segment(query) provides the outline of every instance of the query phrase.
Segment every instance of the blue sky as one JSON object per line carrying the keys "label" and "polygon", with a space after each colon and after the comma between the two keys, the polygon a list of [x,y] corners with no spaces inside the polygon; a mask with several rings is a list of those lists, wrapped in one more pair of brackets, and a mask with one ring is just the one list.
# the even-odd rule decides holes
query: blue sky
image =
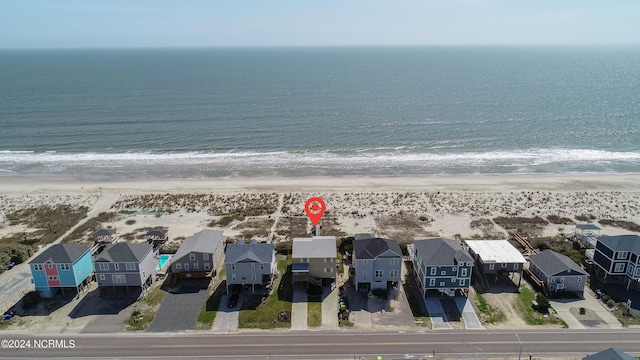
{"label": "blue sky", "polygon": [[168,1],[164,0],[0,0],[0,48],[117,47],[214,46],[316,46],[339,45],[508,44],[615,44],[640,43],[640,0],[441,0],[398,0],[394,1],[364,0],[260,0],[235,1],[195,0]]}

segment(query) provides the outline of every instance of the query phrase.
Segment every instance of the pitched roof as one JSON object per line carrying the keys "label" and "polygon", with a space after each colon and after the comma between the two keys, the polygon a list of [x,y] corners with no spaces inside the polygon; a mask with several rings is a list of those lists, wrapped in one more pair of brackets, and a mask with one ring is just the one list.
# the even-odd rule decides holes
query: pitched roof
{"label": "pitched roof", "polygon": [[480,256],[480,257],[484,263],[524,263],[526,261],[520,252],[506,240],[466,240],[465,242],[474,253]]}
{"label": "pitched roof", "polygon": [[294,238],[293,242],[292,257],[295,258],[335,258],[337,253],[336,242],[336,238],[333,236],[317,236],[310,238]]}
{"label": "pitched roof", "polygon": [[111,229],[98,229],[91,235],[94,236],[99,237],[106,236],[110,236],[115,234],[115,230]]}
{"label": "pitched roof", "polygon": [[471,262],[473,261],[470,255],[466,249],[463,249],[462,245],[458,240],[441,238],[433,238],[435,239],[418,240],[414,241],[414,245],[423,263],[427,266],[450,265],[454,265],[458,262]]}
{"label": "pitched roof", "polygon": [[29,262],[29,264],[41,264],[49,261],[56,264],[63,263],[73,263],[83,256],[83,255],[91,249],[87,246],[66,244],[56,244],[52,245],[39,255]]}
{"label": "pitched roof", "polygon": [[151,229],[153,230],[149,230],[146,234],[148,236],[154,236],[163,237],[167,235],[168,231],[169,230],[163,229]]}
{"label": "pitched roof", "polygon": [[273,257],[275,251],[275,247],[273,244],[259,243],[253,241],[249,243],[239,243],[227,245],[225,257],[225,264],[231,264],[241,262],[245,260],[261,263],[270,263]]}
{"label": "pitched roof", "polygon": [[598,241],[605,245],[609,248],[615,251],[626,251],[633,252],[640,255],[640,236],[633,234],[631,235],[627,235],[609,236],[599,237]]}
{"label": "pitched roof", "polygon": [[153,247],[151,244],[116,243],[108,246],[95,258],[96,263],[100,261],[114,262],[141,262],[147,254]]}
{"label": "pitched roof", "polygon": [[610,348],[588,356],[583,358],[583,360],[636,360],[636,358],[618,350],[613,348]]}
{"label": "pitched roof", "polygon": [[223,230],[204,229],[185,239],[173,258],[175,262],[184,256],[192,252],[208,253],[212,254],[223,239]]}
{"label": "pitched roof", "polygon": [[553,276],[568,271],[577,273],[574,275],[588,275],[586,271],[579,266],[572,260],[566,256],[551,250],[546,250],[530,257],[530,262],[534,264],[543,272],[548,276]]}
{"label": "pitched roof", "polygon": [[359,237],[356,234],[356,238],[353,242],[353,249],[356,259],[375,259],[381,255],[389,251],[399,257],[402,257],[402,253],[397,241],[389,239],[384,239],[376,237]]}
{"label": "pitched roof", "polygon": [[598,230],[602,230],[601,228],[594,224],[590,223],[585,223],[581,224],[576,224],[575,227],[581,230],[591,230],[595,231]]}

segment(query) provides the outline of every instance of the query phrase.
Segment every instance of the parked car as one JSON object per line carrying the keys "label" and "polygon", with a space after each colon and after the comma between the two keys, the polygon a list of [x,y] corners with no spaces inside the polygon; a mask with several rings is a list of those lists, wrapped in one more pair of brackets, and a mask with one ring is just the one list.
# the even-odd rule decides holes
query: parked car
{"label": "parked car", "polygon": [[234,308],[236,306],[239,299],[239,293],[235,292],[229,297],[228,303],[228,307],[230,308]]}

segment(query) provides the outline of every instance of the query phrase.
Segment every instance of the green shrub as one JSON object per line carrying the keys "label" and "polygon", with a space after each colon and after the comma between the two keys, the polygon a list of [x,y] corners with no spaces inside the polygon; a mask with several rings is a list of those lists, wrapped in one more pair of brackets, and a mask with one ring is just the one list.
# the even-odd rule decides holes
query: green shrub
{"label": "green shrub", "polygon": [[606,303],[609,308],[613,308],[616,304],[614,300],[613,299],[609,299]]}
{"label": "green shrub", "polygon": [[536,301],[538,304],[539,308],[541,311],[542,312],[547,312],[550,307],[550,303],[548,299],[543,295],[539,293],[537,294],[536,295]]}

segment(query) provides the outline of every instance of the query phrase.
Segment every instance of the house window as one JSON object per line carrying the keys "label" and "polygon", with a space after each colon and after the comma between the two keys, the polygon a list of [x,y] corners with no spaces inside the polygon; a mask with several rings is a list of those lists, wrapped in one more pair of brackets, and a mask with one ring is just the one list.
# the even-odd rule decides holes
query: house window
{"label": "house window", "polygon": [[265,264],[261,263],[260,265],[260,269],[263,270],[265,269]]}
{"label": "house window", "polygon": [[42,264],[35,264],[34,266],[34,270],[38,271],[42,271],[43,269],[43,268]]}
{"label": "house window", "polygon": [[459,282],[459,286],[465,286],[465,281],[464,279],[460,279]]}
{"label": "house window", "polygon": [[309,261],[309,259],[307,258],[301,258],[300,262],[303,263],[308,263]]}
{"label": "house window", "polygon": [[112,282],[115,284],[121,284],[126,283],[126,276],[124,275],[114,275],[116,274],[112,275]]}
{"label": "house window", "polygon": [[494,270],[495,266],[495,265],[494,263],[490,263],[489,266],[489,270]]}
{"label": "house window", "polygon": [[236,274],[232,274],[231,276],[231,280],[234,281],[238,280],[237,279],[237,275]]}
{"label": "house window", "polygon": [[560,279],[560,283],[564,283],[565,279],[566,278],[562,277]]}
{"label": "house window", "polygon": [[615,266],[614,272],[622,272],[624,271],[624,267],[626,265],[623,263],[616,263]]}
{"label": "house window", "polygon": [[440,287],[444,287],[445,286],[445,282],[440,282]]}
{"label": "house window", "polygon": [[199,263],[193,263],[193,268],[194,270],[198,270],[199,268]]}
{"label": "house window", "polygon": [[324,273],[331,273],[333,272],[332,270],[334,269],[330,268],[324,268]]}
{"label": "house window", "polygon": [[399,264],[399,260],[401,259],[398,258],[391,258],[390,260],[390,264],[393,265],[397,265]]}
{"label": "house window", "polygon": [[624,252],[617,252],[616,255],[616,259],[627,259],[629,254],[627,251],[622,251]]}
{"label": "house window", "polygon": [[398,276],[398,270],[390,270],[390,277],[393,278],[397,278]]}
{"label": "house window", "polygon": [[383,270],[375,270],[375,278],[382,278],[383,276]]}
{"label": "house window", "polygon": [[325,258],[324,261],[326,263],[330,263],[332,262],[332,258]]}
{"label": "house window", "polygon": [[104,274],[100,274],[102,275],[99,275],[99,279],[102,281],[104,281],[106,278]]}
{"label": "house window", "polygon": [[251,269],[255,269],[256,264],[255,263],[251,263]]}
{"label": "house window", "polygon": [[109,263],[101,262],[100,262],[98,266],[99,266],[99,270],[104,271],[108,271],[109,269]]}
{"label": "house window", "polygon": [[446,271],[441,271],[441,275],[443,276],[446,275]]}
{"label": "house window", "polygon": [[135,263],[126,263],[125,266],[126,266],[126,270],[135,270],[136,268]]}
{"label": "house window", "polygon": [[53,268],[53,264],[49,263],[48,262],[47,266],[50,270],[51,269]]}
{"label": "house window", "polygon": [[555,278],[551,278],[551,283],[555,283]]}
{"label": "house window", "polygon": [[362,274],[362,275],[366,280],[367,275],[367,271],[363,271]]}
{"label": "house window", "polygon": [[57,281],[58,279],[58,277],[54,275],[49,275],[48,278],[48,280],[53,281]]}
{"label": "house window", "polygon": [[203,260],[209,260],[209,254],[207,253],[203,253]]}
{"label": "house window", "polygon": [[176,269],[181,269],[181,264],[180,263],[176,263],[175,266]]}
{"label": "house window", "polygon": [[507,266],[507,263],[503,263],[500,265],[504,268],[508,267]]}
{"label": "house window", "polygon": [[119,270],[119,263],[114,263],[114,268],[115,270]]}
{"label": "house window", "polygon": [[460,276],[464,277],[467,276],[467,270],[468,269],[465,268],[461,269],[461,271]]}
{"label": "house window", "polygon": [[515,270],[519,269],[519,263],[514,263],[513,265],[513,269]]}
{"label": "house window", "polygon": [[210,270],[211,268],[211,267],[210,263],[204,263],[204,269],[206,270]]}
{"label": "house window", "polygon": [[431,276],[432,275],[436,275],[436,271],[438,270],[434,267],[432,267],[430,271]]}
{"label": "house window", "polygon": [[457,272],[457,267],[453,266],[455,267],[452,267],[452,270],[454,273]]}
{"label": "house window", "polygon": [[70,268],[69,264],[60,264],[60,269],[63,270],[67,270],[67,272]]}
{"label": "house window", "polygon": [[435,279],[430,279],[429,284],[429,286],[435,286]]}
{"label": "house window", "polygon": [[234,270],[236,269],[236,264],[231,264],[231,269]]}
{"label": "house window", "polygon": [[578,277],[577,280],[578,282],[582,282],[582,278],[580,277]]}
{"label": "house window", "polygon": [[190,253],[189,255],[189,259],[192,261],[196,260],[196,256],[195,253]]}
{"label": "house window", "polygon": [[252,281],[256,281],[257,277],[256,274],[253,274],[251,275]]}

